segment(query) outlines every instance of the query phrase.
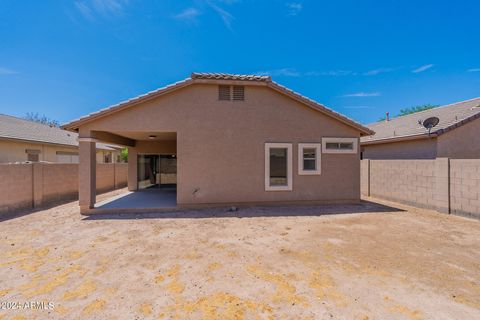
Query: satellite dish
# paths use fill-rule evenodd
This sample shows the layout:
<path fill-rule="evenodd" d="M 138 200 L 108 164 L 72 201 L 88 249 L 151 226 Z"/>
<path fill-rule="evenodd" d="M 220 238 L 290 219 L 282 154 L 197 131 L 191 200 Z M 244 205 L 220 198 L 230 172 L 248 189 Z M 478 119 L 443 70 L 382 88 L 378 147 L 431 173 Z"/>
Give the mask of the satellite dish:
<path fill-rule="evenodd" d="M 439 121 L 439 118 L 437 117 L 429 117 L 423 121 L 423 126 L 430 131 L 429 132 L 430 134 L 431 129 L 437 125 L 438 125 Z"/>

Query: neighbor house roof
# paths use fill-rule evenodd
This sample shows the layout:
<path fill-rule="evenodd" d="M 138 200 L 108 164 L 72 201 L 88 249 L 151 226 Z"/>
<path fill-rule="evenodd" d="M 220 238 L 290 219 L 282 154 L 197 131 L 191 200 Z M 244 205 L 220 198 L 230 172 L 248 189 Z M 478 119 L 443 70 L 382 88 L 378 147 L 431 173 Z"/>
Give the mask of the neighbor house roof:
<path fill-rule="evenodd" d="M 62 128 L 69 130 L 77 130 L 83 124 L 124 109 L 155 98 L 195 83 L 204 83 L 205 81 L 219 84 L 226 83 L 233 81 L 241 83 L 262 84 L 271 88 L 320 112 L 352 127 L 361 132 L 361 135 L 369 135 L 374 133 L 372 130 L 360 124 L 349 118 L 330 109 L 319 103 L 281 85 L 271 80 L 271 77 L 259 75 L 244 75 L 217 73 L 192 73 L 189 78 L 136 97 L 82 117 L 62 126 Z"/>
<path fill-rule="evenodd" d="M 17 140 L 39 143 L 56 144 L 61 145 L 78 147 L 78 134 L 76 133 L 61 129 L 57 127 L 53 127 L 35 122 L 7 115 L 0 114 L 0 139 Z M 100 143 L 97 143 L 97 149 L 110 150 L 114 150 L 116 146 L 111 146 Z"/>
<path fill-rule="evenodd" d="M 477 98 L 460 102 L 439 107 L 408 115 L 393 118 L 388 121 L 381 121 L 367 126 L 376 133 L 368 137 L 362 137 L 361 144 L 372 144 L 409 139 L 427 138 L 433 136 L 437 136 L 480 117 L 480 98 Z M 429 131 L 422 124 L 424 120 L 431 117 L 439 117 L 439 123 Z"/>

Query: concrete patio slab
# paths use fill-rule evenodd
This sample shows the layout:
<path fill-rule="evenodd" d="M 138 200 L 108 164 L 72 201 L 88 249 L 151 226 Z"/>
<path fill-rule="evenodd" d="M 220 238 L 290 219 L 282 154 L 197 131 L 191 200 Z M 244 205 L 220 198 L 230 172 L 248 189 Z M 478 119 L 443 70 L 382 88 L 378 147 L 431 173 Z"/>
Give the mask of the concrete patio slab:
<path fill-rule="evenodd" d="M 135 210 L 145 211 L 146 209 L 150 210 L 175 209 L 176 207 L 176 191 L 171 189 L 164 190 L 162 189 L 150 189 L 148 190 L 144 190 L 132 192 L 128 191 L 108 198 L 95 204 L 95 210 L 97 213 L 104 212 L 113 212 L 116 210 L 123 210 L 131 212 Z"/>

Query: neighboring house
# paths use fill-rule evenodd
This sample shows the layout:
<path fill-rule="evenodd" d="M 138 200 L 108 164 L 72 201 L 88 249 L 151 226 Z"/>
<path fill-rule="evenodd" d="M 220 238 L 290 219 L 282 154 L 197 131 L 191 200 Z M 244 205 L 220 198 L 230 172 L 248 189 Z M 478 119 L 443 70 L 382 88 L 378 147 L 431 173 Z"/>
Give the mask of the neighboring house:
<path fill-rule="evenodd" d="M 7 115 L 0 114 L 0 163 L 5 163 L 24 162 L 28 161 L 35 162 L 72 163 L 78 163 L 78 134 L 54 127 Z M 97 144 L 96 158 L 98 163 L 107 163 L 116 162 L 119 154 L 119 147 L 109 145 Z"/>
<path fill-rule="evenodd" d="M 63 126 L 67 129 L 79 132 L 80 150 L 80 210 L 85 213 L 95 206 L 95 168 L 91 155 L 96 142 L 100 141 L 128 146 L 129 155 L 128 184 L 129 190 L 158 187 L 162 184 L 176 184 L 176 206 L 187 206 L 205 204 L 295 202 L 358 202 L 360 198 L 360 161 L 358 145 L 360 136 L 372 134 L 371 130 L 319 104 L 272 81 L 270 77 L 264 76 L 193 73 L 190 78 L 184 80 L 81 118 Z"/>
<path fill-rule="evenodd" d="M 434 159 L 438 157 L 444 157 L 460 159 L 480 159 L 480 98 L 469 100 L 431 109 L 413 114 L 402 116 L 372 124 L 367 126 L 375 132 L 375 134 L 361 139 L 362 159 Z M 422 124 L 424 120 L 433 117 L 439 118 L 439 123 L 429 131 Z"/>

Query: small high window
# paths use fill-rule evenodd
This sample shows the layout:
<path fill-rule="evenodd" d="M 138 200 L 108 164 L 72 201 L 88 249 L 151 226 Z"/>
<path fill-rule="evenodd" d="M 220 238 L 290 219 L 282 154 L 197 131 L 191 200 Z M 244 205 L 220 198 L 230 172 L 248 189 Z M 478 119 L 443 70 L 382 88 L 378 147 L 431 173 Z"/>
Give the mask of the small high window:
<path fill-rule="evenodd" d="M 292 144 L 286 143 L 265 143 L 265 191 L 292 191 Z"/>
<path fill-rule="evenodd" d="M 358 138 L 322 138 L 322 153 L 357 153 L 358 143 Z"/>
<path fill-rule="evenodd" d="M 321 173 L 321 151 L 320 144 L 312 144 L 300 143 L 298 146 L 298 175 L 317 175 Z"/>

